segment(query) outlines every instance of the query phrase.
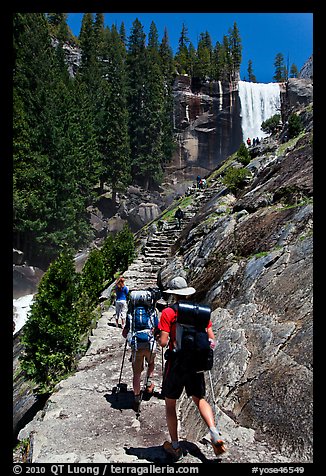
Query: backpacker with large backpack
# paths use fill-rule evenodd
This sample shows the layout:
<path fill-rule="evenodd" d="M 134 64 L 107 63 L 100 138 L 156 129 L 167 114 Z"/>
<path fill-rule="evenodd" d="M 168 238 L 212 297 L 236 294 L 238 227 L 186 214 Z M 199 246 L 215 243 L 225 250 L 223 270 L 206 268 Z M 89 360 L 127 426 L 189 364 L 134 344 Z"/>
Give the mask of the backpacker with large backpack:
<path fill-rule="evenodd" d="M 155 342 L 154 335 L 154 331 L 158 325 L 158 314 L 155 306 L 156 302 L 160 297 L 160 293 L 158 289 L 149 288 L 148 290 L 134 291 L 130 292 L 127 317 L 129 324 L 128 342 L 132 350 L 136 351 L 139 349 L 148 349 L 153 350 Z"/>
<path fill-rule="evenodd" d="M 206 330 L 210 321 L 211 309 L 208 305 L 200 305 L 186 301 L 187 302 L 180 301 L 171 306 L 176 312 L 176 347 L 175 349 L 176 355 L 180 360 L 185 368 L 194 370 L 198 372 L 211 370 L 213 363 L 213 351 L 211 348 L 209 338 Z"/>

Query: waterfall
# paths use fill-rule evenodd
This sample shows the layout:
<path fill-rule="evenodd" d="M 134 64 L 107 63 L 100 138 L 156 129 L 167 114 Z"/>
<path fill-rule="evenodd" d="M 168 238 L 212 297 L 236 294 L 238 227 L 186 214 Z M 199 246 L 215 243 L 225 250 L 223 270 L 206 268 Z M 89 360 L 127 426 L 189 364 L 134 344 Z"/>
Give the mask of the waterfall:
<path fill-rule="evenodd" d="M 15 328 L 13 334 L 17 333 L 25 324 L 32 304 L 34 296 L 33 294 L 28 294 L 17 299 L 13 299 L 13 306 L 14 310 L 13 315 L 13 320 L 15 324 Z"/>
<path fill-rule="evenodd" d="M 241 109 L 240 113 L 243 137 L 245 143 L 248 137 L 251 139 L 258 137 L 260 139 L 268 135 L 260 129 L 262 122 L 276 114 L 280 114 L 281 101 L 280 100 L 280 88 L 278 83 L 256 83 L 241 81 L 238 82 L 239 94 Z"/>

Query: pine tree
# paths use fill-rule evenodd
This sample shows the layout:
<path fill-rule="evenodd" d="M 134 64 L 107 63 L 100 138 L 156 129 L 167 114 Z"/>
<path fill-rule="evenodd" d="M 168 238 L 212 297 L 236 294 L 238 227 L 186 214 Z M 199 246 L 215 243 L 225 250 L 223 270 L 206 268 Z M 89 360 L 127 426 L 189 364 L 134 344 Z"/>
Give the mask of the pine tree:
<path fill-rule="evenodd" d="M 78 277 L 76 273 L 72 253 L 68 250 L 64 250 L 50 266 L 42 278 L 34 302 L 31 307 L 30 314 L 24 327 L 22 341 L 24 348 L 21 360 L 23 369 L 29 378 L 33 379 L 39 386 L 39 393 L 50 391 L 56 383 L 68 372 L 72 370 L 79 345 L 79 334 L 78 317 L 74 306 L 78 281 Z"/>
<path fill-rule="evenodd" d="M 101 251 L 97 249 L 93 249 L 90 253 L 81 273 L 80 279 L 79 292 L 87 295 L 89 299 L 93 306 L 98 302 L 99 296 L 104 287 L 105 279 L 105 272 L 103 259 Z M 87 328 L 87 324 L 85 327 Z"/>
<path fill-rule="evenodd" d="M 93 126 L 93 116 L 92 105 L 87 94 L 83 92 L 79 82 L 71 82 L 61 54 L 61 64 L 59 63 L 53 69 L 56 79 L 52 93 L 52 101 L 46 110 L 45 123 L 49 131 L 46 146 L 49 158 L 49 173 L 50 181 L 47 192 L 47 201 L 50 211 L 48 215 L 48 224 L 44 234 L 39 240 L 45 255 L 52 259 L 56 257 L 63 242 L 72 248 L 76 248 L 85 244 L 90 238 L 90 227 L 85 208 L 92 203 L 92 195 L 94 186 L 98 179 L 98 170 L 97 149 Z M 77 90 L 80 94 L 76 95 Z"/>
<path fill-rule="evenodd" d="M 287 79 L 287 72 L 284 59 L 284 55 L 281 53 L 277 53 L 274 63 L 275 71 L 273 78 L 275 82 L 285 82 Z"/>
<path fill-rule="evenodd" d="M 67 23 L 68 13 L 47 13 L 47 20 L 49 24 L 49 27 L 51 35 L 60 41 L 65 42 L 70 42 L 74 44 L 76 43 L 76 39 L 71 31 L 71 30 Z"/>
<path fill-rule="evenodd" d="M 223 42 L 220 51 L 220 55 L 221 75 L 221 79 L 224 81 L 231 81 L 232 79 L 232 69 L 230 49 L 229 37 L 227 35 L 223 35 Z"/>
<path fill-rule="evenodd" d="M 248 65 L 248 70 L 247 68 L 248 76 L 248 81 L 251 82 L 256 82 L 256 78 L 253 72 L 252 64 L 252 60 L 250 59 L 249 58 Z"/>
<path fill-rule="evenodd" d="M 211 39 L 208 32 L 206 30 L 205 34 L 203 33 L 200 34 L 200 38 L 198 44 L 196 58 L 196 67 L 194 72 L 194 76 L 201 78 L 202 80 L 210 78 L 212 76 L 211 72 L 212 50 L 212 46 Z"/>
<path fill-rule="evenodd" d="M 235 21 L 233 27 L 229 29 L 228 39 L 230 59 L 231 71 L 231 76 L 232 80 L 236 80 L 240 69 L 242 57 L 242 45 L 240 35 L 240 33 L 237 25 Z"/>
<path fill-rule="evenodd" d="M 163 173 L 162 165 L 163 159 L 163 124 L 164 102 L 164 86 L 162 73 L 158 61 L 157 63 L 149 50 L 147 57 L 147 68 L 145 80 L 143 112 L 144 138 L 138 159 L 138 169 L 137 173 L 141 178 L 145 189 L 149 189 L 161 183 Z"/>
<path fill-rule="evenodd" d="M 80 33 L 79 36 L 79 41 L 82 53 L 81 64 L 79 70 L 82 75 L 90 66 L 92 61 L 94 61 L 94 41 L 93 34 L 94 36 L 93 27 L 93 13 L 87 13 L 83 15 Z"/>
<path fill-rule="evenodd" d="M 55 88 L 54 67 L 57 60 L 55 52 L 52 46 L 47 21 L 44 14 L 26 14 L 16 13 L 14 17 L 14 56 L 15 60 L 13 80 L 14 98 L 13 135 L 14 156 L 14 240 L 24 252 L 27 260 L 32 259 L 39 251 L 38 240 L 44 234 L 49 222 L 51 213 L 51 193 L 48 187 L 50 183 L 50 165 L 48 145 L 52 132 L 48 125 L 47 120 L 50 108 L 53 103 L 53 92 Z"/>
<path fill-rule="evenodd" d="M 181 33 L 179 40 L 179 44 L 177 52 L 174 59 L 176 67 L 178 74 L 188 74 L 190 69 L 188 54 L 188 46 L 190 42 L 188 36 L 188 29 L 183 22 Z"/>
<path fill-rule="evenodd" d="M 110 35 L 107 36 L 105 60 L 103 71 L 105 82 L 103 86 L 102 99 L 102 104 L 101 127 L 99 139 L 100 152 L 102 159 L 102 166 L 101 181 L 110 185 L 112 189 L 112 199 L 115 204 L 117 191 L 123 191 L 131 181 L 130 152 L 128 129 L 127 86 L 126 57 L 125 46 L 114 24 L 111 29 Z"/>
<path fill-rule="evenodd" d="M 175 146 L 173 135 L 173 103 L 174 99 L 173 94 L 174 66 L 172 49 L 170 46 L 168 36 L 167 29 L 165 28 L 159 51 L 160 53 L 160 65 L 163 76 L 164 88 L 164 102 L 162 124 L 162 143 L 163 163 L 169 161 L 172 155 L 173 150 Z"/>
<path fill-rule="evenodd" d="M 212 61 L 211 72 L 212 70 L 212 79 L 216 81 L 222 80 L 223 73 L 225 60 L 224 49 L 222 45 L 219 41 L 217 41 L 213 50 Z"/>
<path fill-rule="evenodd" d="M 294 64 L 292 64 L 290 70 L 290 77 L 293 78 L 298 78 L 299 74 L 299 72 L 297 66 Z"/>
<path fill-rule="evenodd" d="M 115 259 L 114 264 L 115 271 L 122 273 L 129 267 L 130 263 L 134 260 L 135 256 L 135 251 L 134 236 L 129 227 L 127 223 L 120 232 L 118 232 L 114 239 L 113 247 L 114 249 L 113 254 Z"/>
<path fill-rule="evenodd" d="M 163 89 L 163 80 L 156 51 L 146 50 L 145 44 L 146 36 L 138 19 L 134 21 L 130 37 L 127 57 L 129 86 L 128 90 L 129 120 L 129 133 L 131 145 L 132 176 L 146 188 L 150 187 L 161 179 L 162 147 L 162 112 L 164 100 Z"/>
<path fill-rule="evenodd" d="M 152 59 L 156 62 L 160 61 L 159 60 L 159 49 L 158 32 L 157 28 L 154 22 L 152 20 L 150 27 L 148 38 L 148 45 L 147 47 L 150 52 Z"/>

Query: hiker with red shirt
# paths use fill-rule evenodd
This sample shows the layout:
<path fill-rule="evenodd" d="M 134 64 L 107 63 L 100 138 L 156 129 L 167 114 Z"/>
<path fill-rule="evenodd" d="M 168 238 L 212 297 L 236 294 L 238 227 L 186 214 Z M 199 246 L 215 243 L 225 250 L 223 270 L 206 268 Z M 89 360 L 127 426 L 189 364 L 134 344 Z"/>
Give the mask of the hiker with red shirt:
<path fill-rule="evenodd" d="M 184 387 L 189 398 L 191 396 L 198 409 L 200 414 L 210 431 L 211 441 L 215 454 L 219 455 L 225 452 L 224 442 L 220 438 L 220 434 L 216 428 L 213 411 L 210 405 L 205 399 L 205 384 L 204 373 L 191 369 L 186 370 L 178 358 L 177 352 L 173 352 L 176 347 L 176 321 L 177 311 L 172 307 L 167 307 L 162 311 L 158 327 L 160 331 L 159 342 L 162 348 L 168 345 L 168 354 L 165 366 L 162 388 L 162 394 L 165 399 L 167 425 L 171 440 L 171 442 L 166 441 L 163 445 L 163 449 L 176 460 L 179 460 L 183 455 L 178 439 L 176 404 L 177 399 L 181 396 Z M 197 292 L 193 287 L 188 287 L 186 280 L 179 276 L 174 278 L 170 282 L 169 289 L 163 292 L 173 295 L 176 302 L 177 302 Z M 213 349 L 215 346 L 215 339 L 212 327 L 212 322 L 209 321 L 206 331 Z"/>

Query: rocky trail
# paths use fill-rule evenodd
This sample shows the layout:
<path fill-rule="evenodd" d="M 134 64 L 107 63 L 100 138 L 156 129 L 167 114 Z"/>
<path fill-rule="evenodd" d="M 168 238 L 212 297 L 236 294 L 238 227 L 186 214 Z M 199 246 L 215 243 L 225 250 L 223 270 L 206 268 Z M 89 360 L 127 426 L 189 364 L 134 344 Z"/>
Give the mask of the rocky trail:
<path fill-rule="evenodd" d="M 154 381 L 155 385 L 154 395 L 149 399 L 143 399 L 139 416 L 133 411 L 132 373 L 129 348 L 125 348 L 125 340 L 121 334 L 121 329 L 115 326 L 114 307 L 102 305 L 101 317 L 90 338 L 90 345 L 86 353 L 79 363 L 75 373 L 59 383 L 43 409 L 19 432 L 19 440 L 30 439 L 30 446 L 26 462 L 39 463 L 153 463 L 166 465 L 172 463 L 162 448 L 163 442 L 169 438 L 165 417 L 165 406 L 160 394 L 163 368 L 163 359 L 161 349 L 157 351 Z M 255 440 L 255 430 L 239 426 L 221 409 L 216 408 L 217 423 L 228 451 L 220 457 L 215 456 L 209 441 L 209 432 L 198 441 L 188 441 L 181 426 L 179 435 L 184 456 L 180 463 L 259 463 L 285 463 L 290 461 L 261 441 Z M 157 285 L 157 271 L 163 265 L 172 245 L 181 233 L 172 222 L 162 231 L 157 230 L 149 236 L 137 258 L 124 274 L 130 290 Z M 217 183 L 205 191 L 196 190 L 193 202 L 185 211 L 184 227 L 197 212 L 199 208 L 215 194 L 221 193 L 221 185 Z M 208 373 L 206 373 L 206 385 L 208 397 L 213 401 Z M 121 383 L 126 384 L 126 391 L 115 392 L 121 375 Z M 19 461 L 21 457 L 16 454 L 15 458 Z"/>
<path fill-rule="evenodd" d="M 150 398 L 142 401 L 140 414 L 138 418 L 132 407 L 133 401 L 131 364 L 129 360 L 130 350 L 126 351 L 121 381 L 127 385 L 127 391 L 118 393 L 114 392 L 119 379 L 123 357 L 125 341 L 121 334 L 121 329 L 115 326 L 114 309 L 110 307 L 104 311 L 91 338 L 91 344 L 85 356 L 80 360 L 78 368 L 75 374 L 60 382 L 49 399 L 44 410 L 38 412 L 34 420 L 21 430 L 19 439 L 31 437 L 30 462 L 39 463 L 143 463 L 172 464 L 162 448 L 163 442 L 169 438 L 166 425 L 164 400 L 160 396 L 162 372 L 161 359 L 161 351 L 157 352 L 154 395 Z M 188 441 L 180 428 L 180 438 L 184 456 L 179 463 L 260 462 L 288 462 L 289 460 L 274 452 L 263 442 L 255 441 L 254 430 L 239 426 L 218 408 L 217 413 L 218 425 L 225 441 L 228 451 L 217 459 L 209 442 L 209 434 L 204 435 L 200 441 Z M 207 394 L 210 389 L 207 375 Z"/>
<path fill-rule="evenodd" d="M 222 188 L 220 183 L 216 182 L 210 188 L 202 190 L 195 189 L 192 193 L 193 200 L 189 206 L 184 209 L 184 217 L 181 223 L 181 229 L 178 229 L 176 219 L 172 221 L 165 221 L 162 229 L 160 231 L 155 224 L 152 231 L 146 237 L 137 257 L 124 274 L 127 283 L 130 289 L 139 289 L 157 286 L 157 271 L 166 263 L 166 259 L 170 254 L 170 249 L 179 236 L 181 231 L 191 220 L 196 215 L 197 211 L 215 195 L 220 192 Z"/>

